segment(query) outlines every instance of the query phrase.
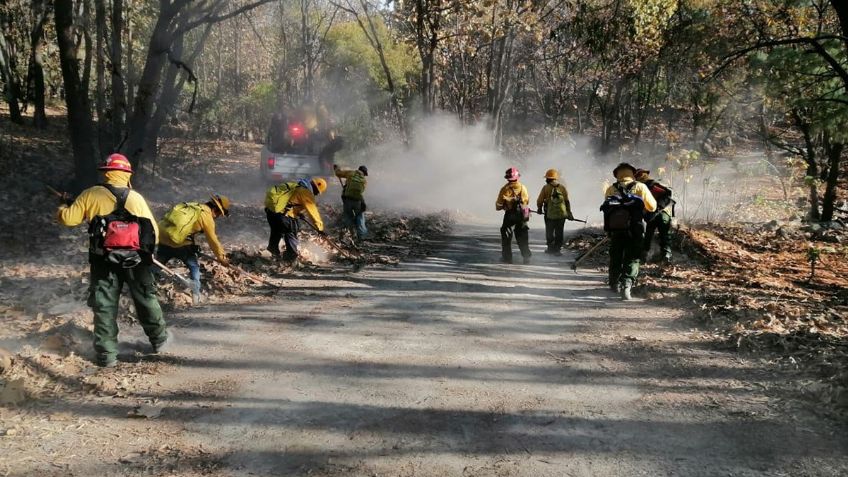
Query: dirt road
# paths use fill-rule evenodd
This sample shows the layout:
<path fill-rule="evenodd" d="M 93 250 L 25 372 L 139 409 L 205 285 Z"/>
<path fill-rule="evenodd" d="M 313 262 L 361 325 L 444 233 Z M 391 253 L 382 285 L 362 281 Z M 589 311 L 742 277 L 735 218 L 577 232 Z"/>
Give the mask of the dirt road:
<path fill-rule="evenodd" d="M 132 405 L 113 399 L 70 404 L 68 413 L 88 416 L 117 437 L 122 447 L 113 459 L 86 455 L 84 445 L 62 460 L 63 475 L 302 475 L 409 476 L 718 475 L 751 476 L 848 475 L 846 432 L 834 422 L 812 415 L 795 398 L 788 377 L 765 364 L 715 350 L 701 340 L 680 310 L 644 300 L 625 305 L 606 290 L 601 272 L 571 273 L 566 259 L 536 254 L 532 266 L 499 266 L 496 230 L 479 228 L 445 240 L 434 255 L 420 262 L 354 272 L 341 268 L 328 268 L 325 273 L 305 273 L 293 280 L 277 302 L 248 305 L 202 307 L 170 319 L 179 341 L 172 351 L 174 364 L 147 396 L 162 410 L 157 420 L 128 420 Z M 118 460 L 128 449 L 142 452 Z M 196 450 L 174 456 L 177 448 Z M 27 466 L 12 474 L 25 476 Z M 124 440 L 130 430 L 137 440 Z M 156 468 L 169 455 L 175 459 Z"/>

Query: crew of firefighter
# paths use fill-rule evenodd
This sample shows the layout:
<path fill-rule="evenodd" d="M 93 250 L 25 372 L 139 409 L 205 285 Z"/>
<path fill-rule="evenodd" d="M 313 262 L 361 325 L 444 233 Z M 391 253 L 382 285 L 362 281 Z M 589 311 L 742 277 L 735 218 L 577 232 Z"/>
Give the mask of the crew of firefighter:
<path fill-rule="evenodd" d="M 157 224 L 145 199 L 131 187 L 132 166 L 125 156 L 112 153 L 100 168 L 103 174 L 103 182 L 86 190 L 73 200 L 63 194 L 63 204 L 57 212 L 58 222 L 71 228 L 87 221 L 89 225 L 90 292 L 88 302 L 94 313 L 94 347 L 97 365 L 109 367 L 117 364 L 117 317 L 122 287 L 127 284 L 141 324 L 154 352 L 162 351 L 171 340 L 156 294 L 153 270 L 171 272 L 166 265 L 173 259 L 179 260 L 189 269 L 192 300 L 196 304 L 202 300 L 199 258 L 202 254 L 196 237 L 203 233 L 216 260 L 225 266 L 230 263 L 216 233 L 215 219 L 230 216 L 230 198 L 214 193 L 206 203 L 185 202 L 174 205 Z M 622 162 L 613 171 L 616 182 L 607 188 L 603 205 L 604 227 L 610 242 L 609 265 L 609 286 L 625 300 L 631 299 L 631 291 L 639 272 L 640 260 L 646 261 L 654 233 L 658 231 L 660 248 L 655 259 L 666 262 L 671 259 L 670 239 L 674 202 L 670 189 L 650 177 L 650 172 Z M 277 184 L 267 189 L 264 204 L 270 232 L 267 251 L 292 267 L 298 266 L 299 248 L 298 234 L 303 223 L 325 238 L 323 221 L 315 198 L 327 190 L 327 181 L 321 177 Z M 499 191 L 494 208 L 504 213 L 501 228 L 501 261 L 512 264 L 512 239 L 516 241 L 525 265 L 532 257 L 529 242 L 530 196 L 517 168 L 511 166 L 505 173 L 506 184 Z M 568 193 L 556 169 L 545 172 L 545 183 L 536 199 L 536 212 L 545 218 L 546 254 L 561 255 L 565 220 L 574 220 Z M 349 171 L 334 166 L 335 174 L 342 183 L 342 223 L 356 241 L 364 240 L 367 235 L 365 194 L 368 172 L 366 165 Z M 280 251 L 281 240 L 286 247 Z"/>
<path fill-rule="evenodd" d="M 604 229 L 610 244 L 608 276 L 610 289 L 620 294 L 623 300 L 632 300 L 632 289 L 638 276 L 640 262 L 646 263 L 655 232 L 659 237 L 659 250 L 652 260 L 667 263 L 671 260 L 671 226 L 675 202 L 671 197 L 671 189 L 650 177 L 650 171 L 636 168 L 628 163 L 621 163 L 612 171 L 616 181 L 606 189 L 601 210 L 604 215 Z M 530 263 L 531 253 L 528 236 L 530 213 L 527 188 L 519 182 L 520 174 L 517 168 L 511 167 L 505 173 L 506 184 L 500 189 L 496 203 L 496 210 L 504 212 L 501 230 L 501 262 L 512 263 L 512 238 L 516 239 L 525 264 Z M 560 173 L 555 169 L 549 169 L 544 175 L 545 183 L 536 200 L 536 213 L 544 216 L 546 248 L 545 253 L 560 256 L 562 251 L 565 221 L 574 219 L 567 189 L 560 181 Z"/>
<path fill-rule="evenodd" d="M 157 223 L 146 201 L 131 185 L 132 167 L 129 160 L 121 154 L 111 154 L 100 168 L 103 177 L 101 184 L 88 188 L 75 198 L 66 193 L 61 194 L 62 203 L 57 212 L 57 219 L 63 226 L 74 227 L 86 222 L 89 226 L 90 287 L 88 301 L 94 316 L 94 340 L 95 364 L 104 367 L 114 367 L 118 361 L 118 318 L 120 296 L 125 283 L 135 305 L 137 318 L 148 338 L 153 354 L 162 351 L 172 342 L 156 292 L 154 272 L 176 274 L 166 266 L 173 258 L 180 261 L 189 269 L 192 300 L 196 304 L 202 301 L 199 258 L 204 255 L 197 241 L 200 234 L 205 236 L 215 260 L 225 266 L 230 266 L 227 254 L 216 233 L 216 219 L 230 216 L 231 200 L 226 196 L 214 194 L 205 202 L 182 202 L 171 207 Z M 327 181 L 321 177 L 278 184 L 267 190 L 265 208 L 270 231 L 267 250 L 290 265 L 296 265 L 299 254 L 298 233 L 303 222 L 324 237 L 324 224 L 316 203 L 316 197 L 327 189 Z M 354 172 L 337 170 L 338 176 L 348 179 L 343 194 L 350 218 L 359 238 L 364 238 L 366 232 L 363 214 L 366 167 L 362 166 Z M 285 244 L 285 251 L 281 254 L 279 247 L 281 239 Z"/>

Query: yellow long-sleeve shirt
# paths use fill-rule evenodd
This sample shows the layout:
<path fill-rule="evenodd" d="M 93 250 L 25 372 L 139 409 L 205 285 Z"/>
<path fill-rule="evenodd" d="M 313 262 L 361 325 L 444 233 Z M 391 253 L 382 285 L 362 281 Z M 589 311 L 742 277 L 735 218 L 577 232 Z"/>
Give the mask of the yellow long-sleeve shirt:
<path fill-rule="evenodd" d="M 530 197 L 527 188 L 518 181 L 508 183 L 500 189 L 495 205 L 497 210 L 504 210 L 513 209 L 517 200 L 520 200 L 521 204 L 525 205 L 529 205 Z"/>
<path fill-rule="evenodd" d="M 291 207 L 285 215 L 295 218 L 305 212 L 319 231 L 324 231 L 324 225 L 316 204 L 314 194 L 310 191 L 303 187 L 297 187 L 289 200 Z"/>
<path fill-rule="evenodd" d="M 90 222 L 97 216 L 104 216 L 114 212 L 117 202 L 115 196 L 105 187 L 97 185 L 83 191 L 70 206 L 62 205 L 57 212 L 57 219 L 61 224 L 71 227 L 77 226 L 85 222 Z M 158 242 L 159 230 L 155 219 L 146 201 L 138 192 L 131 190 L 128 195 L 125 205 L 126 210 L 138 217 L 148 218 L 151 222 Z M 109 171 L 105 173 L 106 183 L 115 187 L 122 188 L 128 187 L 131 174 L 120 171 Z"/>
<path fill-rule="evenodd" d="M 167 233 L 163 234 L 160 240 L 160 244 L 174 248 L 189 246 L 195 243 L 193 236 L 198 233 L 203 233 L 212 251 L 218 260 L 222 261 L 226 261 L 226 253 L 216 234 L 216 227 L 213 213 L 210 207 L 205 204 L 200 204 L 201 210 L 195 221 L 189 227 L 190 232 L 185 240 L 181 243 L 176 243 L 171 240 Z M 162 222 L 159 227 L 167 227 L 167 223 Z"/>
<path fill-rule="evenodd" d="M 643 200 L 644 208 L 645 212 L 654 212 L 657 207 L 657 203 L 649 189 L 645 184 L 638 182 L 629 190 L 631 194 L 638 196 Z M 620 177 L 617 183 L 623 188 L 627 188 L 631 183 L 635 181 L 632 177 L 624 176 L 625 177 Z M 615 185 L 610 185 L 605 192 L 605 198 L 613 196 L 619 193 Z"/>

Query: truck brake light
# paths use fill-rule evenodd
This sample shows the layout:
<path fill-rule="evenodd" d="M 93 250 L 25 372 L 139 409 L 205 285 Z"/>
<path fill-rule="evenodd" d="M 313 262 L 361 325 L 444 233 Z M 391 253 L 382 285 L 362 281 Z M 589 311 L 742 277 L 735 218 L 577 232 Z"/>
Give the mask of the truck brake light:
<path fill-rule="evenodd" d="M 267 165 L 269 169 L 273 169 L 275 166 L 275 157 L 273 156 L 269 156 L 267 159 Z"/>

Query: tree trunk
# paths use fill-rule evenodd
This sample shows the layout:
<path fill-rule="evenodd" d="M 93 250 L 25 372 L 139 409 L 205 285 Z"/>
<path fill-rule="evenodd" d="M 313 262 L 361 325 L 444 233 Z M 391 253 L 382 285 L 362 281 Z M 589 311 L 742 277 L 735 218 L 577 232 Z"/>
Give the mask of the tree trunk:
<path fill-rule="evenodd" d="M 125 19 L 127 36 L 126 43 L 128 47 L 127 49 L 126 98 L 124 104 L 126 111 L 125 116 L 127 122 L 133 113 L 132 108 L 134 104 L 135 98 L 136 71 L 134 57 L 134 35 L 132 19 L 128 17 Z M 128 4 L 133 0 L 128 0 Z"/>
<path fill-rule="evenodd" d="M 122 62 L 123 58 L 122 33 L 124 29 L 123 8 L 123 0 L 113 0 L 111 16 L 111 119 L 111 142 L 113 147 L 117 147 L 122 141 L 126 116 L 126 94 L 124 81 L 122 75 Z"/>
<path fill-rule="evenodd" d="M 5 84 L 5 98 L 9 107 L 11 121 L 18 124 L 22 124 L 23 120 L 19 103 L 21 96 L 20 86 L 16 74 L 16 68 L 13 44 L 10 39 L 6 36 L 5 29 L 8 19 L 0 16 L 0 26 L 4 27 L 0 34 L 0 76 Z"/>
<path fill-rule="evenodd" d="M 74 36 L 74 23 L 73 0 L 54 0 L 55 20 L 61 67 L 64 84 L 64 93 L 68 112 L 67 116 L 75 166 L 75 185 L 78 190 L 95 183 L 97 179 L 96 168 L 98 162 L 95 141 L 95 133 L 87 90 L 83 86 L 81 79 L 77 55 L 77 46 Z"/>
<path fill-rule="evenodd" d="M 834 142 L 828 137 L 825 138 L 825 151 L 827 155 L 828 165 L 828 172 L 826 180 L 826 187 L 823 199 L 821 220 L 825 222 L 833 221 L 834 215 L 835 202 L 837 197 L 837 191 L 841 160 L 844 147 L 844 143 Z"/>
<path fill-rule="evenodd" d="M 144 68 L 138 82 L 133 111 L 128 123 L 128 137 L 122 149 L 130 160 L 133 166 L 139 168 L 152 151 L 145 151 L 146 138 L 154 110 L 154 103 L 158 95 L 162 74 L 167 58 L 167 53 L 172 41 L 172 36 L 168 28 L 171 19 L 168 15 L 161 14 L 155 26 L 149 44 Z"/>
<path fill-rule="evenodd" d="M 398 122 L 398 127 L 405 145 L 408 145 L 409 141 L 408 132 L 402 110 L 402 104 L 396 90 L 395 82 L 386 58 L 385 51 L 370 13 L 366 0 L 360 0 L 360 5 L 363 10 L 363 15 L 368 24 L 367 27 L 358 14 L 354 15 L 360 28 L 377 54 L 387 83 L 387 89 L 390 95 L 391 106 Z"/>
<path fill-rule="evenodd" d="M 111 151 L 111 145 L 107 133 L 106 108 L 105 49 L 106 23 L 106 13 L 105 0 L 95 0 L 95 29 L 96 33 L 95 44 L 95 68 L 96 72 L 95 87 L 95 100 L 97 119 L 98 144 L 101 158 L 107 156 Z"/>
<path fill-rule="evenodd" d="M 158 155 L 158 138 L 164 125 L 175 109 L 179 99 L 179 94 L 185 83 L 185 76 L 177 82 L 179 68 L 172 64 L 167 69 L 161 92 L 157 104 L 156 111 L 152 118 L 145 149 L 150 152 L 150 157 L 155 159 Z M 211 25 L 207 25 L 201 37 L 196 44 L 193 53 L 183 60 L 184 45 L 185 39 L 183 35 L 175 39 L 172 48 L 173 56 L 179 59 L 192 69 L 196 59 L 202 50 L 211 30 Z"/>
<path fill-rule="evenodd" d="M 811 125 L 804 118 L 798 109 L 793 109 L 792 114 L 796 127 L 802 134 L 804 139 L 805 149 L 804 159 L 807 165 L 806 174 L 807 187 L 809 188 L 809 196 L 810 210 L 808 216 L 811 221 L 821 221 L 821 215 L 819 205 L 818 181 L 819 173 L 817 159 L 816 146 L 813 138 Z"/>
<path fill-rule="evenodd" d="M 45 93 L 44 60 L 43 54 L 45 45 L 44 28 L 49 16 L 49 9 L 48 0 L 32 0 L 31 8 L 35 20 L 31 35 L 31 50 L 29 72 L 29 83 L 28 87 L 31 92 L 34 106 L 33 124 L 36 128 L 43 129 L 47 124 Z"/>

